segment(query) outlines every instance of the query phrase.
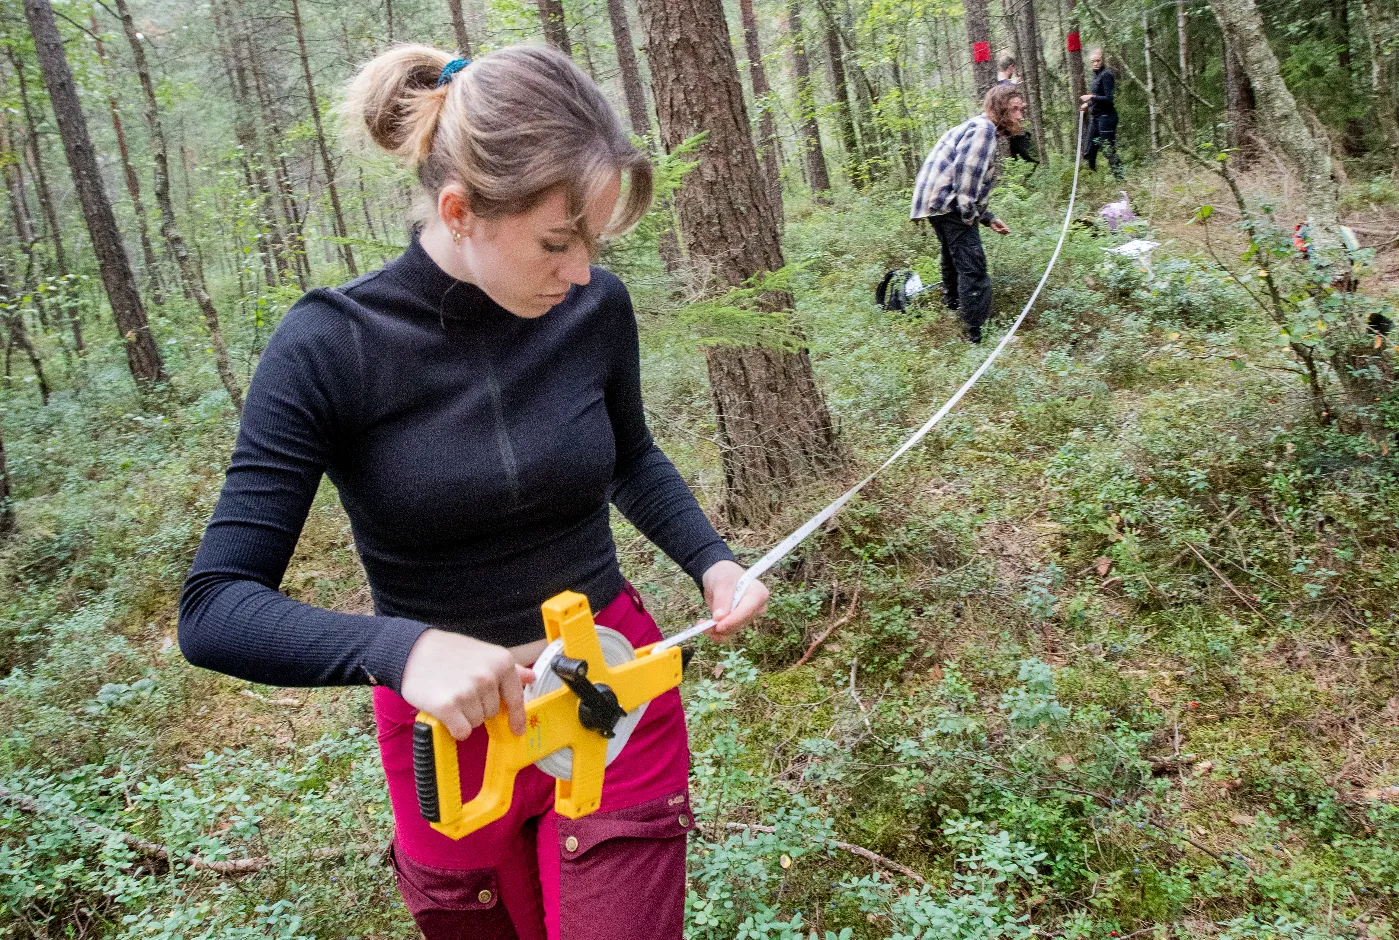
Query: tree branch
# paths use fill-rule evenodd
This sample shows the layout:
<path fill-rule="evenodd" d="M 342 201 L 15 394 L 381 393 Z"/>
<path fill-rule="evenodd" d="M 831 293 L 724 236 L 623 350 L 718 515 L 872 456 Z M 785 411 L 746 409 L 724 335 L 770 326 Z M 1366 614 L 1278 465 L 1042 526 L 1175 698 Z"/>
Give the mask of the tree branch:
<path fill-rule="evenodd" d="M 830 845 L 847 852 L 854 854 L 886 868 L 900 873 L 922 885 L 926 885 L 927 881 L 915 871 L 861 846 L 837 840 L 831 840 Z M 751 831 L 772 834 L 776 832 L 775 827 L 751 824 L 729 822 L 725 824 L 727 829 L 737 831 Z"/>

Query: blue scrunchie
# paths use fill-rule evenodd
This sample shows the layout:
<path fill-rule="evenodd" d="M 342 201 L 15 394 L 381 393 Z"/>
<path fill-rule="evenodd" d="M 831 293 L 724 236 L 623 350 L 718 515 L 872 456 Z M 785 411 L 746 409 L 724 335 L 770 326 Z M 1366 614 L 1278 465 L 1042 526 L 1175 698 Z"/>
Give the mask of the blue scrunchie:
<path fill-rule="evenodd" d="M 472 61 L 469 59 L 458 58 L 451 61 L 443 67 L 436 84 L 438 88 L 449 83 L 454 75 L 464 69 Z"/>

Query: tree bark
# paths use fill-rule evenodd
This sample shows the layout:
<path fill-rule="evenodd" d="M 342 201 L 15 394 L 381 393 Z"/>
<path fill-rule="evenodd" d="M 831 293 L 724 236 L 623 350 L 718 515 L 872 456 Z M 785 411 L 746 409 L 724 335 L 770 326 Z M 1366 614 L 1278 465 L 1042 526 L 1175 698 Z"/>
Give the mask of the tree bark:
<path fill-rule="evenodd" d="M 1149 12 L 1143 12 L 1142 21 L 1148 114 L 1150 147 L 1154 153 L 1160 149 L 1158 118 L 1154 72 L 1152 61 L 1152 36 Z"/>
<path fill-rule="evenodd" d="M 54 252 L 58 272 L 60 276 L 67 277 L 69 273 L 64 242 L 46 172 L 44 156 L 41 151 L 37 117 L 28 93 L 26 74 L 23 65 L 17 58 L 12 47 L 7 47 L 7 53 L 16 74 L 21 100 L 21 106 L 25 119 L 29 146 L 32 156 L 32 170 L 38 197 Z"/>
<path fill-rule="evenodd" d="M 103 189 L 100 170 L 49 0 L 23 0 L 26 17 L 35 40 L 36 54 L 56 117 L 67 158 L 98 263 L 101 278 L 111 305 L 119 334 L 123 338 L 131 372 L 139 385 L 148 386 L 166 379 L 161 357 L 151 334 L 145 311 L 108 197 Z"/>
<path fill-rule="evenodd" d="M 0 539 L 6 538 L 13 534 L 16 528 L 16 519 L 11 485 L 5 453 L 3 434 L 3 427 L 0 427 Z"/>
<path fill-rule="evenodd" d="M 536 0 L 539 14 L 546 41 L 568 56 L 572 57 L 572 46 L 568 32 L 564 6 L 561 0 Z"/>
<path fill-rule="evenodd" d="M 1038 51 L 1032 18 L 1033 10 L 1033 0 L 1004 0 L 1005 14 L 1016 39 L 1017 58 L 1021 82 L 1019 86 L 1024 95 L 1027 113 L 1038 153 L 1043 155 L 1046 151 Z"/>
<path fill-rule="evenodd" d="M 150 236 L 147 212 L 141 196 L 140 180 L 132 162 L 119 107 L 114 91 L 100 30 L 94 13 L 90 17 L 96 51 L 108 86 L 108 105 L 122 163 L 124 175 L 135 218 L 152 301 L 158 306 L 163 305 L 164 299 L 158 263 Z"/>
<path fill-rule="evenodd" d="M 1189 49 L 1188 22 L 1186 11 L 1185 0 L 1175 0 L 1178 41 L 1179 76 L 1182 93 L 1180 101 L 1180 110 L 1183 134 L 1187 141 L 1193 140 L 1194 134 L 1193 107 L 1192 95 L 1194 91 L 1189 72 Z"/>
<path fill-rule="evenodd" d="M 1249 144 L 1253 132 L 1255 103 L 1252 85 L 1232 45 L 1226 35 L 1225 42 L 1224 65 L 1226 92 L 1226 114 L 1227 118 L 1226 147 L 1236 151 L 1240 164 L 1248 163 L 1252 156 Z"/>
<path fill-rule="evenodd" d="M 207 290 L 202 267 L 191 254 L 178 226 L 171 197 L 168 151 L 163 127 L 160 120 L 155 92 L 144 50 L 126 0 L 114 0 L 114 4 L 131 51 L 145 105 L 145 117 L 151 145 L 154 168 L 154 195 L 162 217 L 162 233 L 170 253 L 174 258 L 186 289 L 199 307 L 214 353 L 217 372 L 238 413 L 242 413 L 242 391 L 232 371 L 226 342 L 221 330 L 218 313 Z"/>
<path fill-rule="evenodd" d="M 332 208 L 333 231 L 340 240 L 339 252 L 351 277 L 358 277 L 358 272 L 352 249 L 348 241 L 349 235 L 335 178 L 335 172 L 324 129 L 308 56 L 300 10 L 299 0 L 291 0 L 292 16 L 309 108 L 312 118 L 318 148 L 322 160 L 328 193 Z"/>
<path fill-rule="evenodd" d="M 447 0 L 453 28 L 454 37 L 459 54 L 467 59 L 472 57 L 472 47 L 463 12 L 462 0 Z"/>
<path fill-rule="evenodd" d="M 1361 10 L 1368 39 L 1371 64 L 1370 81 L 1378 122 L 1393 159 L 1399 159 L 1399 111 L 1396 107 L 1395 84 L 1395 55 L 1393 43 L 1385 41 L 1391 38 L 1393 29 L 1392 20 L 1380 0 L 1361 0 Z"/>
<path fill-rule="evenodd" d="M 642 0 L 640 6 L 663 144 L 669 152 L 699 131 L 709 131 L 695 169 L 688 174 L 675 203 L 692 263 L 705 268 L 710 289 L 736 286 L 784 265 L 778 228 L 759 166 L 721 0 Z M 719 432 L 725 479 L 724 515 L 734 525 L 755 525 L 770 517 L 795 485 L 815 478 L 841 460 L 834 428 L 805 352 L 755 346 L 723 345 L 709 347 L 706 355 Z M 790 307 L 790 296 L 770 291 L 763 306 L 775 310 Z"/>
<path fill-rule="evenodd" d="M 781 173 L 775 122 L 769 100 L 771 93 L 763 61 L 756 18 L 752 0 L 738 0 L 755 108 L 758 113 L 758 151 L 761 158 L 761 170 L 770 211 L 775 213 L 780 226 L 783 214 L 781 187 Z"/>
<path fill-rule="evenodd" d="M 968 41 L 971 54 L 976 100 L 978 105 L 988 90 L 997 80 L 995 67 L 989 52 L 992 38 L 991 31 L 991 23 L 987 0 L 964 0 Z M 984 61 L 977 61 L 976 48 L 984 42 L 987 52 Z"/>
<path fill-rule="evenodd" d="M 0 258 L 0 299 L 8 306 L 2 315 L 9 334 L 7 345 L 5 379 L 9 379 L 9 346 L 17 347 L 23 351 L 29 361 L 39 389 L 42 405 L 49 404 L 50 390 L 41 360 L 29 336 L 24 320 L 24 313 L 19 303 L 22 297 L 32 292 L 34 272 L 33 244 L 31 241 L 27 255 L 28 269 L 22 285 L 16 291 L 4 261 Z"/>
<path fill-rule="evenodd" d="M 846 73 L 840 35 L 828 2 L 822 2 L 821 7 L 826 47 L 831 70 L 833 94 L 836 106 L 836 114 L 846 154 L 847 173 L 854 188 L 862 190 L 868 187 L 869 179 L 860 148 L 851 107 L 849 82 Z"/>
<path fill-rule="evenodd" d="M 1307 194 L 1312 230 L 1323 240 L 1334 238 L 1338 223 L 1339 189 L 1333 174 L 1328 143 L 1316 138 L 1283 80 L 1278 62 L 1265 35 L 1261 16 L 1254 0 L 1210 0 L 1210 5 L 1253 84 L 1259 120 L 1257 128 L 1286 158 L 1300 179 Z"/>
<path fill-rule="evenodd" d="M 807 166 L 812 193 L 819 202 L 832 187 L 831 186 L 816 114 L 816 101 L 810 77 L 810 70 L 802 24 L 800 0 L 788 0 L 788 22 L 791 35 L 793 65 L 798 117 L 803 149 L 803 156 Z"/>
<path fill-rule="evenodd" d="M 1087 90 L 1083 57 L 1081 49 L 1080 24 L 1076 11 L 1077 0 L 1067 0 L 1068 15 L 1067 22 L 1068 34 L 1065 38 L 1065 56 L 1075 108 L 1078 106 Z M 1073 42 L 1069 42 L 1072 36 Z"/>
<path fill-rule="evenodd" d="M 645 138 L 650 136 L 651 128 L 645 92 L 624 0 L 607 0 L 612 33 L 632 130 L 635 136 Z"/>

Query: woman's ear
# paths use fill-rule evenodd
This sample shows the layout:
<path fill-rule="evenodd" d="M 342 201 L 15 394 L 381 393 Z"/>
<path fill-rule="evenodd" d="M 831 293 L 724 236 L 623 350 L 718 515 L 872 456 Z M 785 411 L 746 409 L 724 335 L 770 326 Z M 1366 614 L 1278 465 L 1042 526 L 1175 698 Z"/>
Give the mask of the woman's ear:
<path fill-rule="evenodd" d="M 470 203 L 464 187 L 459 183 L 452 183 L 443 187 L 438 196 L 437 212 L 450 233 L 456 236 L 470 236 L 473 232 L 476 221 L 476 217 L 470 208 Z"/>

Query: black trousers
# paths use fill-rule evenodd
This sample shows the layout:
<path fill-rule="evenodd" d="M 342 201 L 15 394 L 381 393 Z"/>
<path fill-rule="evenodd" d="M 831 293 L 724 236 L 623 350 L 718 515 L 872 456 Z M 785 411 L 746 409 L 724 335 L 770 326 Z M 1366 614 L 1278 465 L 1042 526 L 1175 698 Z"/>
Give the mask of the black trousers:
<path fill-rule="evenodd" d="M 967 225 L 956 212 L 929 217 L 928 221 L 937 235 L 941 249 L 941 267 L 945 302 L 950 308 L 958 310 L 963 323 L 969 327 L 980 327 L 990 316 L 992 305 L 991 281 L 988 274 L 986 257 L 980 237 L 979 224 Z"/>
<path fill-rule="evenodd" d="M 1096 171 L 1097 166 L 1096 161 L 1099 151 L 1103 153 L 1114 176 L 1120 179 L 1123 175 L 1120 159 L 1117 152 L 1116 143 L 1117 115 L 1099 115 L 1092 118 L 1089 129 L 1089 140 L 1084 155 L 1090 170 Z"/>

